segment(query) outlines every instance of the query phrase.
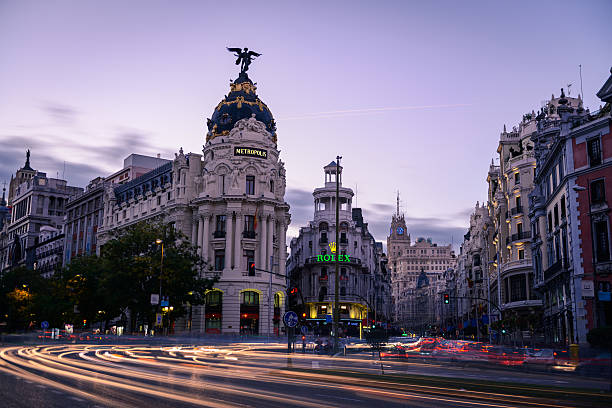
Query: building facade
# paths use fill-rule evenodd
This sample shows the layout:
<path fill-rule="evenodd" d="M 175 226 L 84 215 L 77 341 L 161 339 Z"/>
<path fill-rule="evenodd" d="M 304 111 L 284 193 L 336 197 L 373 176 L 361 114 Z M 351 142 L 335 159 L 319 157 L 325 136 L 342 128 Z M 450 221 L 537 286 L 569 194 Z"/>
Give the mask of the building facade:
<path fill-rule="evenodd" d="M 82 188 L 67 185 L 67 181 L 48 177 L 44 173 L 32 170 L 29 163 L 30 156 L 28 151 L 25 165 L 17 171 L 17 176 L 11 180 L 26 180 L 20 184 L 13 183 L 10 223 L 6 226 L 6 245 L 2 248 L 3 254 L 0 258 L 4 260 L 4 264 L 0 268 L 4 269 L 16 266 L 23 265 L 30 269 L 34 268 L 35 258 L 35 247 L 40 243 L 41 227 L 48 226 L 61 230 L 64 222 L 65 206 L 70 197 L 83 191 Z"/>
<path fill-rule="evenodd" d="M 44 226 L 40 228 L 40 234 L 38 242 L 32 249 L 34 257 L 33 269 L 39 272 L 42 277 L 48 278 L 61 271 L 62 265 L 62 261 L 63 257 L 65 236 L 61 228 L 56 228 L 49 226 Z"/>
<path fill-rule="evenodd" d="M 132 180 L 118 186 L 106 186 L 104 203 L 104 220 L 99 235 L 100 245 L 110 238 L 111 231 L 144 220 L 158 220 L 171 224 L 190 238 L 193 244 L 198 246 L 200 255 L 209 264 L 205 276 L 220 278 L 215 288 L 207 293 L 205 306 L 193 308 L 192 321 L 178 324 L 176 330 L 190 329 L 195 332 L 242 334 L 280 334 L 280 318 L 284 305 L 286 283 L 284 266 L 286 261 L 286 231 L 290 221 L 289 206 L 284 200 L 286 180 L 284 164 L 280 159 L 276 141 L 276 127 L 271 112 L 256 94 L 256 87 L 244 72 L 231 85 L 230 93 L 219 103 L 208 122 L 208 133 L 202 154 L 190 153 L 184 155 L 182 147 L 174 159 Z M 254 277 L 248 276 L 247 264 L 254 261 L 259 270 Z"/>
<path fill-rule="evenodd" d="M 338 256 L 339 268 L 339 303 L 340 333 L 350 336 L 361 336 L 363 329 L 370 326 L 374 321 L 387 324 L 390 316 L 389 278 L 382 250 L 382 244 L 378 245 L 370 233 L 359 208 L 352 208 L 353 190 L 342 186 L 342 167 L 332 162 L 324 167 L 325 185 L 314 190 L 314 218 L 307 226 L 300 228 L 299 236 L 291 241 L 291 255 L 287 264 L 287 271 L 291 284 L 298 288 L 306 314 L 307 325 L 316 334 L 329 334 L 331 330 L 335 292 L 335 261 Z M 339 226 L 336 225 L 336 176 L 339 184 Z M 339 242 L 334 241 L 338 229 Z"/>
<path fill-rule="evenodd" d="M 590 329 L 612 324 L 610 293 L 612 267 L 609 240 L 608 197 L 612 190 L 609 181 L 612 177 L 612 144 L 610 110 L 610 102 L 612 98 L 612 76 L 597 95 L 607 104 L 597 112 L 591 113 L 582 107 L 582 101 L 567 97 L 562 93 L 556 104 L 548 106 L 538 114 L 538 130 L 532 137 L 535 146 L 537 164 L 536 187 L 530 197 L 530 217 L 535 234 L 533 243 L 535 282 L 536 287 L 542 294 L 544 305 L 544 332 L 548 343 L 555 344 L 586 343 L 586 335 Z"/>
<path fill-rule="evenodd" d="M 423 332 L 441 324 L 441 315 L 435 311 L 440 309 L 436 297 L 446 286 L 443 277 L 448 268 L 455 268 L 456 258 L 451 245 L 439 246 L 430 239 L 419 238 L 412 245 L 410 235 L 407 231 L 404 215 L 399 213 L 399 195 L 396 214 L 392 218 L 390 234 L 387 239 L 388 262 L 392 272 L 391 276 L 395 323 L 404 329 L 419 332 Z M 422 300 L 424 290 L 430 298 L 426 303 Z"/>

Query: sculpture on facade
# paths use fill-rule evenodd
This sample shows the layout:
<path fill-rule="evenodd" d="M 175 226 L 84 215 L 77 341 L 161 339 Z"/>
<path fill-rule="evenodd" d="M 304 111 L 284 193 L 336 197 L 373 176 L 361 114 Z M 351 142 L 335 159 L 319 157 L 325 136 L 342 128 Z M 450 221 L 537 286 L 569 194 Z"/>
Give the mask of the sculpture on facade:
<path fill-rule="evenodd" d="M 240 49 L 242 48 L 231 48 L 227 47 L 227 51 L 237 53 L 234 55 L 238 57 L 235 63 L 237 65 L 241 65 L 241 69 L 240 73 L 243 74 L 247 71 L 252 61 L 252 59 L 262 55 L 253 51 L 249 51 L 248 48 Z"/>

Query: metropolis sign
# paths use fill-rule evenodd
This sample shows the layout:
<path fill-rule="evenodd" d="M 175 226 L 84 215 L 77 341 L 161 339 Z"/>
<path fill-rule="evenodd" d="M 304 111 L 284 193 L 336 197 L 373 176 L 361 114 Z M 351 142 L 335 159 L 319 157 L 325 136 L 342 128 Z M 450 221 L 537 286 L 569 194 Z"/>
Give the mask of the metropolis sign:
<path fill-rule="evenodd" d="M 244 156 L 261 158 L 266 159 L 267 157 L 267 150 L 263 149 L 255 148 L 235 147 L 234 150 L 234 156 Z"/>

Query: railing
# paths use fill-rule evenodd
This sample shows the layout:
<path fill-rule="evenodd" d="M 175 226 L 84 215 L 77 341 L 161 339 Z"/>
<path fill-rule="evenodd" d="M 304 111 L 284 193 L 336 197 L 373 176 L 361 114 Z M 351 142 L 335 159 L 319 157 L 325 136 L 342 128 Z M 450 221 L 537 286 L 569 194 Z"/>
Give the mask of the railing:
<path fill-rule="evenodd" d="M 598 274 L 607 274 L 612 273 L 612 261 L 608 261 L 604 262 L 597 262 L 595 265 L 595 272 Z"/>
<path fill-rule="evenodd" d="M 256 232 L 254 231 L 243 231 L 242 235 L 243 235 L 244 238 L 251 239 L 255 239 L 256 237 Z"/>
<path fill-rule="evenodd" d="M 506 242 L 507 244 L 511 242 L 527 239 L 531 239 L 531 231 L 523 231 L 515 234 L 513 234 L 509 237 L 507 237 Z"/>
<path fill-rule="evenodd" d="M 213 234 L 213 238 L 225 238 L 226 234 L 226 231 L 214 231 Z"/>
<path fill-rule="evenodd" d="M 523 213 L 523 209 L 522 206 L 518 206 L 520 207 L 516 207 L 512 208 L 510 212 L 512 216 L 516 215 L 521 214 Z"/>
<path fill-rule="evenodd" d="M 558 260 L 558 261 L 554 263 L 548 268 L 544 271 L 544 276 L 545 280 L 547 280 L 554 276 L 557 273 L 562 270 L 562 264 L 561 260 Z"/>

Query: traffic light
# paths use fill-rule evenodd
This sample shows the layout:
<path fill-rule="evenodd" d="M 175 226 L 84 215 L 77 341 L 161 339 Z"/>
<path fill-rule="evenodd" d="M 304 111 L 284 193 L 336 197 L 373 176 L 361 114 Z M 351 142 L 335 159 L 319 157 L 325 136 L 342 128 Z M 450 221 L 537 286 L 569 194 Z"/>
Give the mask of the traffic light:
<path fill-rule="evenodd" d="M 248 276 L 255 276 L 255 263 L 253 262 L 249 262 L 248 265 Z"/>
<path fill-rule="evenodd" d="M 298 288 L 296 287 L 292 287 L 288 289 L 288 305 L 291 310 L 295 310 L 297 306 L 298 302 Z"/>
<path fill-rule="evenodd" d="M 443 298 L 444 304 L 449 304 L 450 300 L 449 294 L 445 294 L 447 293 L 443 294 Z"/>

